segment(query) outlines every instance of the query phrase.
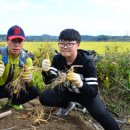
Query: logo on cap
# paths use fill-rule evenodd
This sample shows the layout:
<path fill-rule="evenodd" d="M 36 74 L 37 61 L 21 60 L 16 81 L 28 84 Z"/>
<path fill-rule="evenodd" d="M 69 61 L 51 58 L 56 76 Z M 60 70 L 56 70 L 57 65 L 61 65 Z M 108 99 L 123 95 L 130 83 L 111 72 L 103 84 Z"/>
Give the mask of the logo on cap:
<path fill-rule="evenodd" d="M 14 28 L 14 34 L 20 34 L 21 32 L 20 28 Z"/>

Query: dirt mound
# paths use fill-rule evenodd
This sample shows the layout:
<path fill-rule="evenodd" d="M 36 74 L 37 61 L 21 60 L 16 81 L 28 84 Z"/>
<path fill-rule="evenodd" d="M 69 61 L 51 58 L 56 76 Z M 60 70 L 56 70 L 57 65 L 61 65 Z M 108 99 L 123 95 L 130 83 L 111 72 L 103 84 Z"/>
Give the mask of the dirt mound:
<path fill-rule="evenodd" d="M 20 111 L 17 111 L 6 106 L 1 110 L 0 109 L 0 113 L 10 110 L 12 111 L 12 114 L 7 116 L 0 119 L 0 130 L 44 130 L 42 129 L 47 130 L 102 130 L 102 128 L 88 115 L 89 116 L 85 116 L 79 112 L 75 111 L 71 111 L 66 117 L 60 118 L 52 115 L 56 108 L 44 107 L 41 105 L 37 99 L 34 100 L 25 104 L 24 105 L 24 110 Z M 127 130 L 130 129 L 130 127 L 126 128 L 128 127 L 121 126 L 122 128 L 120 129 L 125 130 Z"/>

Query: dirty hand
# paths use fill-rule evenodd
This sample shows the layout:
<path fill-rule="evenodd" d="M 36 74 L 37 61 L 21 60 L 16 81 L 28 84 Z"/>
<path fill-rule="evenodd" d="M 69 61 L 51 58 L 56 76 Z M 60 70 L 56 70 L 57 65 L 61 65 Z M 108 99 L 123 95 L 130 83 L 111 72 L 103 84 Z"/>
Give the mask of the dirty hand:
<path fill-rule="evenodd" d="M 79 74 L 72 72 L 68 73 L 67 74 L 67 80 L 74 84 L 77 88 L 81 88 L 83 85 L 83 81 L 81 79 Z"/>
<path fill-rule="evenodd" d="M 42 63 L 42 67 L 43 71 L 47 72 L 48 71 L 50 70 L 51 64 L 50 60 L 46 59 L 43 59 Z"/>
<path fill-rule="evenodd" d="M 32 75 L 31 68 L 30 70 L 28 66 L 28 69 L 25 70 L 22 75 L 22 79 L 26 82 L 28 83 L 32 81 Z"/>
<path fill-rule="evenodd" d="M 4 64 L 1 60 L 0 62 L 0 77 L 3 75 L 5 68 Z"/>

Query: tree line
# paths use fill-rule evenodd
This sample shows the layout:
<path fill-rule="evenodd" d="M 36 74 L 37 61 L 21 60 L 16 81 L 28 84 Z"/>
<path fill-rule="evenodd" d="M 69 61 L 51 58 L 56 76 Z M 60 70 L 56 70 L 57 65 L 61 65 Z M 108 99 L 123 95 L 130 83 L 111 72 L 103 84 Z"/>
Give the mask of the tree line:
<path fill-rule="evenodd" d="M 97 42 L 104 41 L 130 41 L 130 36 L 127 35 L 123 36 L 115 36 L 101 35 L 95 36 L 85 35 L 81 35 L 81 41 L 99 41 Z M 26 36 L 26 41 L 34 41 L 38 42 L 47 41 L 58 41 L 58 36 L 53 36 L 45 34 L 44 35 L 38 36 Z M 6 35 L 0 35 L 0 42 L 6 41 Z"/>

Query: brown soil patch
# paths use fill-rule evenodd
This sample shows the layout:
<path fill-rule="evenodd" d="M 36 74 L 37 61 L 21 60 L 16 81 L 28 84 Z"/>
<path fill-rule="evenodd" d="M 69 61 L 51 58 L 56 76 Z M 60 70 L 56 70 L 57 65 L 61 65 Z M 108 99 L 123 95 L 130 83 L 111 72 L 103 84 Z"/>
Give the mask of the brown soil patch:
<path fill-rule="evenodd" d="M 24 110 L 20 111 L 17 111 L 13 109 L 6 106 L 1 110 L 0 109 L 0 113 L 10 110 L 12 111 L 12 114 L 7 116 L 0 119 L 0 130 L 97 130 L 96 126 L 97 128 L 98 126 L 98 130 L 102 130 L 101 128 L 89 115 L 85 116 L 86 115 L 79 113 L 81 112 L 73 111 L 71 112 L 66 116 L 62 118 L 57 117 L 52 115 L 53 111 L 54 113 L 55 108 L 45 107 L 41 105 L 37 99 L 34 100 L 25 104 L 24 105 Z M 121 125 L 121 130 L 130 130 L 130 125 Z"/>

